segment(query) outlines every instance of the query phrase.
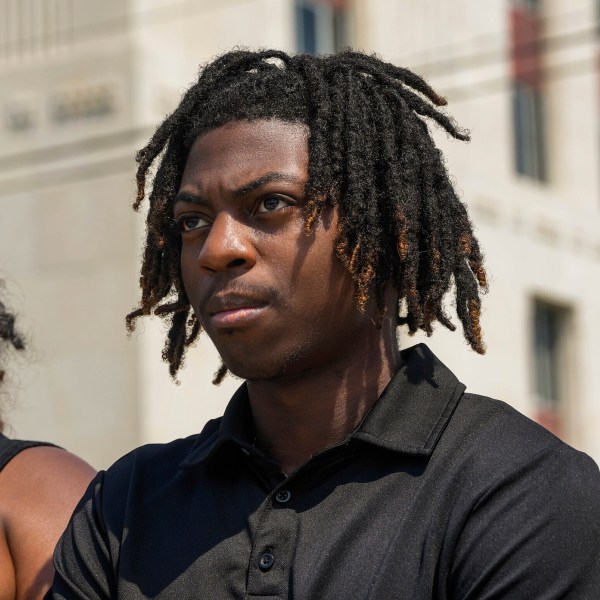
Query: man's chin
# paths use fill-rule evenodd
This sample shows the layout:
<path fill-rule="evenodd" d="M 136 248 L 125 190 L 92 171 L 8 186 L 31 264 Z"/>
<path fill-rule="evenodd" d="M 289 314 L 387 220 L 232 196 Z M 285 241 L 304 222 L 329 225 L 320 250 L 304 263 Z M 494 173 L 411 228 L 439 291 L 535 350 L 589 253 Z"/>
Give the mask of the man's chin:
<path fill-rule="evenodd" d="M 250 381 L 262 381 L 283 379 L 294 375 L 298 365 L 298 358 L 295 354 L 291 354 L 283 360 L 258 361 L 249 359 L 239 360 L 232 359 L 231 357 L 223 358 L 223 362 L 227 367 L 230 373 L 236 377 Z"/>
<path fill-rule="evenodd" d="M 241 365 L 237 363 L 225 362 L 229 372 L 235 377 L 249 381 L 262 381 L 276 379 L 280 378 L 283 374 L 281 369 L 274 369 L 272 365 L 249 365 L 247 364 Z"/>

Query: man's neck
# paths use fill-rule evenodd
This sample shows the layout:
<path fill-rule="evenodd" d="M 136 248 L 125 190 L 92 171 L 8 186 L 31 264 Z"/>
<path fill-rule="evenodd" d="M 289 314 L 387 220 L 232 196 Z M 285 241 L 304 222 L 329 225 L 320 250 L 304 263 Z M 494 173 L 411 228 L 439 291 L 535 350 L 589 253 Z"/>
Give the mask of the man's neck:
<path fill-rule="evenodd" d="M 257 443 L 267 454 L 277 461 L 284 473 L 290 474 L 317 453 L 342 441 L 354 430 L 378 398 L 400 365 L 400 358 L 395 339 L 391 342 L 382 338 L 376 352 L 357 353 L 357 356 L 349 356 L 335 364 L 305 372 L 298 376 L 284 379 L 248 382 L 248 392 L 256 429 Z"/>

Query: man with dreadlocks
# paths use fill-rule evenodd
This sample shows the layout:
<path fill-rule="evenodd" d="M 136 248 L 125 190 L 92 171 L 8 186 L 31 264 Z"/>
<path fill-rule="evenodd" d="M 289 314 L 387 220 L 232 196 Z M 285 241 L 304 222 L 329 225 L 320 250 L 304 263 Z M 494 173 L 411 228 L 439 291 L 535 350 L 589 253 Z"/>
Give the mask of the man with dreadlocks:
<path fill-rule="evenodd" d="M 169 328 L 163 356 L 175 378 L 188 348 L 204 329 L 223 357 L 216 383 L 229 372 L 245 380 L 221 417 L 208 423 L 200 434 L 165 445 L 151 445 L 135 450 L 97 477 L 82 500 L 55 553 L 54 598 L 361 599 L 600 598 L 600 476 L 594 463 L 503 403 L 468 393 L 453 375 L 423 344 L 398 352 L 397 326 L 431 333 L 435 322 L 455 329 L 444 309 L 444 297 L 453 288 L 457 315 L 470 347 L 483 354 L 479 295 L 487 286 L 481 253 L 464 205 L 457 197 L 424 121 L 432 120 L 458 140 L 468 138 L 439 107 L 446 103 L 417 75 L 362 53 L 347 51 L 331 56 L 288 55 L 278 51 L 233 51 L 210 63 L 139 155 L 137 209 L 142 205 L 152 164 L 159 160 L 149 199 L 140 306 L 127 317 L 130 330 L 138 317 L 154 314 L 166 320 Z"/>

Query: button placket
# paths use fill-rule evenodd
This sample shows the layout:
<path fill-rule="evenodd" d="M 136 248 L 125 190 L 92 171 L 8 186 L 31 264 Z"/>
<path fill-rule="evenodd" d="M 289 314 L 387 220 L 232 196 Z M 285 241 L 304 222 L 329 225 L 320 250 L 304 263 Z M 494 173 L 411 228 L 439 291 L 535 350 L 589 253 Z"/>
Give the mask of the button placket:
<path fill-rule="evenodd" d="M 252 517 L 249 523 L 251 528 L 250 532 L 253 540 L 253 549 L 250 557 L 246 593 L 248 598 L 269 597 L 288 598 L 290 581 L 290 570 L 297 541 L 298 528 L 297 523 L 297 515 L 294 510 L 290 510 L 288 502 L 291 497 L 290 491 L 273 486 L 274 490 L 265 499 L 259 510 Z"/>

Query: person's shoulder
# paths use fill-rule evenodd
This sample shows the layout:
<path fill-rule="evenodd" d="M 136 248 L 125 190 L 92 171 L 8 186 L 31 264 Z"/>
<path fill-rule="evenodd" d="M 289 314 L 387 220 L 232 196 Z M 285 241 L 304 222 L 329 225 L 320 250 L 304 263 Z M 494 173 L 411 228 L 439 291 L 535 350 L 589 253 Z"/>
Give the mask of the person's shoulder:
<path fill-rule="evenodd" d="M 457 435 L 462 436 L 468 433 L 469 440 L 477 441 L 480 450 L 487 447 L 493 450 L 497 446 L 502 447 L 505 452 L 513 448 L 516 455 L 534 453 L 561 443 L 559 438 L 552 433 L 505 402 L 482 395 L 466 392 L 462 396 L 451 419 L 451 423 Z"/>
<path fill-rule="evenodd" d="M 2 559 L 2 569 L 14 570 L 17 583 L 36 597 L 41 596 L 50 583 L 52 574 L 49 565 L 53 550 L 61 533 L 65 528 L 74 508 L 95 473 L 94 469 L 80 458 L 58 447 L 47 445 L 34 445 L 26 447 L 21 443 L 16 445 L 19 450 L 0 472 L 0 522 L 2 541 L 10 550 L 10 554 Z"/>
<path fill-rule="evenodd" d="M 460 597 L 482 594 L 482 590 L 501 589 L 506 585 L 511 585 L 512 597 L 530 597 L 534 590 L 545 590 L 551 581 L 553 590 L 568 589 L 578 598 L 592 598 L 599 582 L 600 548 L 600 473 L 595 462 L 504 402 L 466 393 L 460 400 L 436 451 L 435 476 L 449 478 L 450 483 L 445 490 L 449 499 L 457 538 L 452 551 L 452 584 Z"/>
<path fill-rule="evenodd" d="M 14 456 L 2 471 L 3 483 L 2 488 L 5 495 L 9 494 L 21 500 L 28 498 L 36 504 L 43 504 L 43 498 L 51 498 L 55 504 L 66 496 L 71 503 L 73 494 L 80 496 L 95 472 L 89 464 L 77 456 L 61 448 L 49 445 L 38 445 L 24 449 Z"/>
<path fill-rule="evenodd" d="M 110 525 L 114 531 L 122 530 L 128 507 L 135 507 L 140 510 L 153 495 L 172 486 L 178 487 L 186 472 L 180 467 L 196 449 L 205 445 L 217 437 L 221 418 L 208 421 L 200 433 L 166 443 L 152 443 L 143 445 L 130 451 L 105 470 L 100 471 L 92 482 L 77 508 L 76 513 L 88 510 L 86 506 L 91 499 L 93 510 L 101 516 L 101 521 Z"/>
<path fill-rule="evenodd" d="M 596 464 L 590 457 L 567 444 L 552 433 L 505 402 L 477 394 L 465 393 L 458 404 L 448 428 L 452 442 L 459 450 L 464 462 L 469 464 L 471 473 L 482 481 L 494 481 L 530 470 L 560 478 L 566 483 L 570 480 L 573 486 L 600 491 L 600 473 Z"/>
<path fill-rule="evenodd" d="M 0 474 L 1 479 L 0 492 L 0 502 L 3 519 L 12 524 L 15 531 L 21 528 L 22 524 L 28 522 L 39 522 L 46 523 L 45 527 L 50 527 L 56 522 L 57 535 L 66 524 L 68 518 L 77 502 L 94 476 L 95 470 L 81 458 L 58 447 L 41 445 L 27 448 L 19 452 L 5 467 Z"/>
<path fill-rule="evenodd" d="M 221 418 L 217 418 L 208 421 L 199 433 L 165 443 L 150 443 L 138 447 L 123 456 L 107 469 L 104 475 L 104 480 L 111 479 L 117 479 L 121 476 L 131 477 L 133 472 L 138 477 L 151 475 L 155 477 L 164 478 L 174 474 L 178 468 L 195 449 L 206 445 L 218 435 Z"/>

